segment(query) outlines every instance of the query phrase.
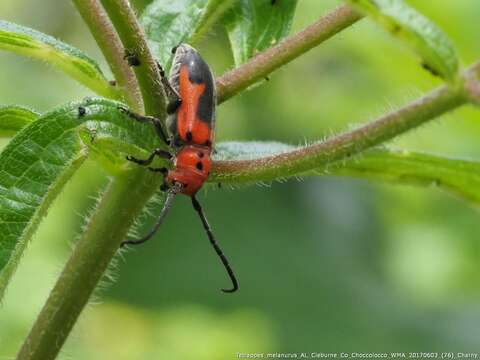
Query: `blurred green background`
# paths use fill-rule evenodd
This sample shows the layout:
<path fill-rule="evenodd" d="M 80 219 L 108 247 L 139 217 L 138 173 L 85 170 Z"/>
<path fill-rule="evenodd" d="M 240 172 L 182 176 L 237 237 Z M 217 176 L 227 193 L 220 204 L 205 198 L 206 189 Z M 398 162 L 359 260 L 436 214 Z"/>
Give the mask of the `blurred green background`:
<path fill-rule="evenodd" d="M 480 347 L 478 328 L 480 321 L 480 253 L 478 209 L 433 188 L 410 188 L 328 176 L 241 188 L 203 191 L 201 196 L 212 226 L 240 279 L 241 291 L 234 295 L 224 295 L 218 290 L 229 282 L 186 198 L 179 199 L 154 240 L 121 256 L 62 350 L 61 359 L 121 360 L 140 359 L 235 359 L 237 352 L 280 352 L 477 351 Z M 277 140 L 293 144 L 320 139 L 394 109 L 440 83 L 420 67 L 418 59 L 367 18 L 272 75 L 270 81 L 223 104 L 218 110 L 217 141 L 238 140 Z M 92 163 L 87 163 L 63 192 L 34 239 L 15 276 L 0 310 L 0 360 L 14 356 L 45 300 L 68 255 L 96 194 L 107 181 L 103 171 Z M 41 63 L 2 52 L 0 56 L 0 104 L 25 104 L 42 111 L 90 94 L 69 78 Z M 1 0 L 0 18 L 44 31 L 82 49 L 102 63 L 104 71 L 108 70 L 89 32 L 69 1 Z M 393 141 L 392 146 L 465 158 L 480 159 L 480 112 L 470 107 L 464 107 Z M 407 1 L 442 27 L 453 41 L 465 66 L 480 57 L 478 36 L 479 0 Z M 218 75 L 233 65 L 225 32 L 218 26 L 203 42 L 199 49 Z M 339 3 L 332 0 L 301 0 L 292 29 L 296 32 Z M 139 10 L 148 2 L 137 1 Z"/>

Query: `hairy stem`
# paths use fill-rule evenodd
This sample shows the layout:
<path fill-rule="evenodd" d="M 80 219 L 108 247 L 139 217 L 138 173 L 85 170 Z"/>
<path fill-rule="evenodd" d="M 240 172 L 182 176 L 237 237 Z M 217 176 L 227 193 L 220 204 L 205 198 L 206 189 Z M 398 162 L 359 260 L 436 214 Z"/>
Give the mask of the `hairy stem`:
<path fill-rule="evenodd" d="M 363 17 L 362 15 L 347 5 L 341 5 L 314 23 L 298 33 L 291 36 L 285 39 L 277 45 L 270 48 L 260 53 L 244 64 L 226 73 L 216 80 L 218 104 L 226 100 L 260 80 L 270 73 L 301 55 L 341 31 L 350 26 Z"/>
<path fill-rule="evenodd" d="M 468 91 L 462 86 L 454 87 L 444 86 L 434 90 L 400 109 L 356 129 L 331 138 L 325 141 L 277 155 L 250 160 L 226 161 L 218 161 L 214 163 L 213 168 L 212 180 L 216 181 L 237 183 L 241 182 L 262 181 L 272 180 L 279 177 L 286 177 L 300 174 L 326 164 L 351 157 L 364 150 L 393 138 L 469 101 Z M 473 66 L 463 74 L 464 83 L 468 84 L 470 79 L 476 78 L 476 73 L 480 67 L 480 62 Z"/>
<path fill-rule="evenodd" d="M 145 113 L 163 119 L 166 111 L 165 96 L 163 89 L 161 85 L 160 77 L 156 62 L 151 53 L 146 42 L 145 35 L 128 0 L 100 0 L 115 28 L 116 29 L 126 51 L 137 58 L 139 63 L 134 69 L 137 78 L 144 103 Z"/>
<path fill-rule="evenodd" d="M 472 76 L 472 77 L 467 78 L 465 82 L 465 88 L 471 102 L 476 105 L 480 105 L 480 82 L 477 75 L 476 77 Z"/>
<path fill-rule="evenodd" d="M 17 360 L 46 360 L 55 359 L 84 307 L 118 249 L 120 244 L 126 237 L 127 232 L 136 217 L 159 186 L 162 177 L 152 175 L 140 168 L 123 175 L 116 175 L 103 195 L 84 233 L 75 248 L 62 273 L 18 354 Z M 165 96 L 160 81 L 156 63 L 148 49 L 144 35 L 127 0 L 102 0 L 103 5 L 125 48 L 137 56 L 141 66 L 134 67 L 146 113 L 162 119 L 165 117 Z"/>
<path fill-rule="evenodd" d="M 112 24 L 98 0 L 72 0 L 77 9 L 84 20 L 107 61 L 116 81 L 116 85 L 122 89 L 127 103 L 138 112 L 143 108 L 143 104 L 138 85 L 134 72 L 123 59 L 124 53 L 124 48 Z"/>
<path fill-rule="evenodd" d="M 125 239 L 129 228 L 135 217 L 142 209 L 157 187 L 159 181 L 158 177 L 153 178 L 142 169 L 135 169 L 126 175 L 115 177 L 109 185 L 88 225 L 86 230 L 76 245 L 74 250 L 41 312 L 17 356 L 17 360 L 48 360 L 55 359 L 78 317 L 108 266 L 112 258 L 118 251 L 121 241 Z"/>

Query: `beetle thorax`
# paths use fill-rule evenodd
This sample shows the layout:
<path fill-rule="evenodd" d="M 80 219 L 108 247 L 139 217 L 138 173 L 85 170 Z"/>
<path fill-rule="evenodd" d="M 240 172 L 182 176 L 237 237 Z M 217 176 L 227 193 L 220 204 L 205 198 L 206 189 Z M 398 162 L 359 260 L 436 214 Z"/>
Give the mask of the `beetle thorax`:
<path fill-rule="evenodd" d="M 174 183 L 178 183 L 182 184 L 182 189 L 181 193 L 188 195 L 193 195 L 199 190 L 207 179 L 209 175 L 211 167 L 211 160 L 210 156 L 211 150 L 209 147 L 197 145 L 187 145 L 180 149 L 176 156 L 174 169 L 169 171 L 167 178 L 167 182 L 171 185 Z"/>

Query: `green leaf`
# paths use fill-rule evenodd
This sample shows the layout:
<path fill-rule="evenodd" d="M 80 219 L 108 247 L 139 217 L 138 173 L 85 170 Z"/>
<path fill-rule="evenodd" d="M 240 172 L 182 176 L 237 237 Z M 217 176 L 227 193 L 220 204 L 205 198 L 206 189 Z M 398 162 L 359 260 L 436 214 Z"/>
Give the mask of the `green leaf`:
<path fill-rule="evenodd" d="M 458 79 L 459 71 L 459 63 L 456 51 L 449 39 L 441 29 L 424 16 L 409 6 L 402 0 L 348 0 L 350 3 L 361 11 L 370 16 L 394 36 L 404 43 L 420 56 L 422 60 L 422 66 L 433 74 L 439 76 L 452 83 Z"/>
<path fill-rule="evenodd" d="M 0 300 L 3 295 L 10 278 L 28 242 L 53 201 L 74 172 L 82 163 L 89 153 L 100 159 L 108 159 L 111 170 L 117 164 L 115 171 L 121 171 L 130 166 L 125 160 L 125 155 L 129 153 L 146 155 L 147 151 L 159 146 L 157 137 L 151 127 L 135 122 L 118 111 L 118 103 L 103 99 L 88 99 L 81 103 L 72 103 L 46 114 L 23 129 L 12 139 L 0 155 Z M 86 110 L 85 115 L 80 117 L 78 108 L 81 104 Z"/>
<path fill-rule="evenodd" d="M 193 47 L 210 30 L 213 25 L 225 12 L 233 3 L 236 0 L 183 0 L 173 1 L 155 0 L 145 10 L 141 18 L 141 22 L 144 27 L 146 33 L 149 41 L 149 46 L 164 67 L 169 69 L 172 55 L 170 50 L 181 43 L 190 43 Z"/>
<path fill-rule="evenodd" d="M 10 137 L 15 134 L 24 127 L 29 124 L 40 116 L 40 114 L 30 109 L 24 107 L 18 106 L 2 106 L 0 109 L 0 137 Z"/>
<path fill-rule="evenodd" d="M 335 163 L 333 167 L 327 170 L 332 170 L 332 174 L 357 177 L 399 184 L 438 188 L 470 202 L 477 206 L 480 205 L 480 162 L 471 160 L 454 159 L 430 154 L 396 150 L 377 149 L 367 152 L 356 160 L 349 160 L 343 164 Z"/>
<path fill-rule="evenodd" d="M 468 160 L 452 159 L 434 155 L 414 152 L 392 150 L 377 148 L 365 152 L 357 157 L 327 165 L 300 175 L 311 176 L 339 175 L 392 183 L 396 184 L 429 187 L 437 187 L 445 191 L 480 206 L 480 162 Z M 257 159 L 277 155 L 297 149 L 299 147 L 273 142 L 226 142 L 217 145 L 216 150 L 215 160 L 225 160 L 236 161 Z M 218 174 L 214 172 L 210 178 L 211 182 L 238 184 L 240 182 L 231 174 Z M 282 179 L 282 173 L 277 173 L 270 180 Z M 242 182 L 244 182 L 244 175 L 242 174 Z"/>
<path fill-rule="evenodd" d="M 90 89 L 99 95 L 109 98 L 116 99 L 120 99 L 120 91 L 109 84 L 96 62 L 79 50 L 50 36 L 26 27 L 4 21 L 0 21 L 0 49 L 6 50 L 11 52 L 45 61 L 60 69 L 76 80 Z"/>
<path fill-rule="evenodd" d="M 226 26 L 234 57 L 235 63 L 237 66 L 245 62 L 257 53 L 270 47 L 289 34 L 296 8 L 297 0 L 279 0 L 275 1 L 267 0 L 239 0 L 229 14 Z"/>

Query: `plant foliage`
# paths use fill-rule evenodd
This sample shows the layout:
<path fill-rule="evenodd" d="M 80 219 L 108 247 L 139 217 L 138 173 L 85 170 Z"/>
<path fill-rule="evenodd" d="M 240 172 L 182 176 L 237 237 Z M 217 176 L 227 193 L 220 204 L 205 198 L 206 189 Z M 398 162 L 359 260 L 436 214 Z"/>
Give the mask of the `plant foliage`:
<path fill-rule="evenodd" d="M 150 126 L 136 123 L 119 110 L 119 92 L 105 77 L 96 62 L 79 50 L 47 35 L 31 29 L 0 20 L 0 49 L 44 61 L 56 67 L 101 97 L 72 102 L 42 115 L 24 107 L 5 105 L 0 108 L 0 137 L 13 137 L 0 154 L 0 300 L 27 244 L 54 200 L 71 177 L 87 157 L 97 160 L 113 178 L 128 172 L 131 166 L 125 159 L 125 155 L 145 156 L 160 143 Z M 225 28 L 228 34 L 235 64 L 240 66 L 258 53 L 281 41 L 289 34 L 297 5 L 297 0 L 262 1 L 252 0 L 185 0 L 171 1 L 155 0 L 146 9 L 141 18 L 151 49 L 158 60 L 168 68 L 171 60 L 171 49 L 183 41 L 195 44 L 218 24 Z M 297 172 L 296 176 L 336 175 L 365 178 L 402 184 L 425 186 L 434 185 L 474 203 L 480 204 L 480 163 L 425 154 L 379 148 L 368 151 L 357 157 L 348 156 L 344 159 L 312 167 L 309 171 Z M 450 83 L 459 83 L 459 61 L 454 48 L 444 33 L 433 23 L 401 0 L 349 0 L 348 2 L 386 29 L 420 57 L 426 69 Z M 217 144 L 216 161 L 241 161 L 277 157 L 299 148 L 284 144 L 269 142 L 230 142 Z M 240 184 L 243 180 L 217 172 L 209 180 Z M 272 171 L 270 181 L 282 179 L 284 173 Z M 247 180 L 252 183 L 257 180 L 252 176 Z M 287 164 L 292 170 L 296 164 Z"/>

